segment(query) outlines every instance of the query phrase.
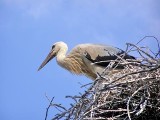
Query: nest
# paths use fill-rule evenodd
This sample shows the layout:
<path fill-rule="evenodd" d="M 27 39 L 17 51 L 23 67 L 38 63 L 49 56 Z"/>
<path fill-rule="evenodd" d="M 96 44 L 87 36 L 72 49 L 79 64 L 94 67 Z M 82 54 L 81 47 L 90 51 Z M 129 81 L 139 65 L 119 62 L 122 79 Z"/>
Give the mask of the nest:
<path fill-rule="evenodd" d="M 46 113 L 46 118 L 47 116 L 49 107 L 52 106 L 59 109 L 60 113 L 56 114 L 53 120 L 65 119 L 68 120 L 126 120 L 160 120 L 160 62 L 159 58 L 160 53 L 151 54 L 141 47 L 138 47 L 138 43 L 137 45 L 127 43 L 127 52 L 136 51 L 140 56 L 140 58 L 133 60 L 127 60 L 123 59 L 123 56 L 118 56 L 118 63 L 124 66 L 124 68 L 122 71 L 114 73 L 110 73 L 117 62 L 117 61 L 111 61 L 110 65 L 106 68 L 102 74 L 98 74 L 97 80 L 88 85 L 84 85 L 83 87 L 87 87 L 86 91 L 81 95 L 71 96 L 67 96 L 75 101 L 75 103 L 71 104 L 71 108 L 67 109 L 62 106 L 58 104 L 52 104 L 53 98 L 51 101 Z M 158 42 L 158 49 L 160 49 Z M 144 40 L 146 38 L 146 37 L 142 39 Z"/>

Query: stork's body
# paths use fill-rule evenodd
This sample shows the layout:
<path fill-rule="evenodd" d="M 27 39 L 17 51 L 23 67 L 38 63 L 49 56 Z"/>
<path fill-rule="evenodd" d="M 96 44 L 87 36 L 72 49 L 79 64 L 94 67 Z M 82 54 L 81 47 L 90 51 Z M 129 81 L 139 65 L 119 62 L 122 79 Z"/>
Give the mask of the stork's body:
<path fill-rule="evenodd" d="M 94 44 L 82 44 L 78 45 L 74 48 L 72 50 L 69 54 L 66 55 L 68 49 L 67 45 L 63 42 L 56 42 L 52 47 L 51 51 L 47 57 L 39 68 L 39 70 L 43 67 L 55 56 L 57 56 L 57 63 L 62 67 L 68 70 L 72 73 L 79 75 L 86 75 L 86 76 L 91 78 L 91 79 L 95 80 L 97 76 L 97 73 L 101 73 L 104 69 L 104 68 L 108 66 L 109 62 L 109 60 L 114 60 L 118 58 L 116 57 L 123 54 L 125 59 L 133 59 L 135 58 L 127 54 L 122 50 L 111 46 Z M 119 66 L 115 69 L 120 69 L 124 68 L 121 66 Z"/>

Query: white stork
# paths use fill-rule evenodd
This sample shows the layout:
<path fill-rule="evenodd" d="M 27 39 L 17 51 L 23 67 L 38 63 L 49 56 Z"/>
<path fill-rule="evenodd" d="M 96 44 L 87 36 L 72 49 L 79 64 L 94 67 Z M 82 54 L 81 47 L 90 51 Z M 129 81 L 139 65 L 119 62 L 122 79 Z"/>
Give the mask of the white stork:
<path fill-rule="evenodd" d="M 56 56 L 57 58 L 57 63 L 62 67 L 68 70 L 72 73 L 79 75 L 86 75 L 86 76 L 91 78 L 91 79 L 95 80 L 97 76 L 97 73 L 101 74 L 103 70 L 108 66 L 110 62 L 108 61 L 112 60 L 116 60 L 117 58 L 117 56 L 124 55 L 124 59 L 135 59 L 134 57 L 127 54 L 122 50 L 118 48 L 106 45 L 92 44 L 82 44 L 78 45 L 74 48 L 72 50 L 69 54 L 66 55 L 68 48 L 66 43 L 62 42 L 57 42 L 52 46 L 51 50 L 48 55 L 39 68 L 38 71 L 42 68 L 52 59 Z M 118 66 L 115 68 L 119 70 L 125 68 L 122 66 Z"/>

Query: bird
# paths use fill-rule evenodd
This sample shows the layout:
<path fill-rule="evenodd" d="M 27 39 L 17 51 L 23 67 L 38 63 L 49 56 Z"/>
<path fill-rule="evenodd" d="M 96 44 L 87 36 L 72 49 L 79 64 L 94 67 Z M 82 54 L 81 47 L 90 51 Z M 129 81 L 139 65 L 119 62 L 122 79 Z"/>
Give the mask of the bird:
<path fill-rule="evenodd" d="M 74 47 L 70 52 L 71 53 L 67 53 L 68 49 L 68 47 L 66 43 L 61 41 L 54 44 L 53 44 L 49 53 L 38 69 L 38 71 L 42 69 L 45 65 L 55 57 L 56 57 L 56 60 L 59 65 L 72 73 L 78 75 L 84 75 L 92 79 L 92 80 L 96 80 L 97 76 L 97 74 L 101 74 L 104 70 L 110 63 L 111 60 L 118 60 L 118 56 L 123 56 L 124 59 L 134 59 L 136 58 L 128 54 L 124 51 L 116 47 L 110 46 L 111 45 L 95 44 L 88 43 L 84 44 L 80 44 Z M 124 66 L 120 65 L 113 65 L 116 67 L 115 70 L 120 70 L 124 69 Z"/>

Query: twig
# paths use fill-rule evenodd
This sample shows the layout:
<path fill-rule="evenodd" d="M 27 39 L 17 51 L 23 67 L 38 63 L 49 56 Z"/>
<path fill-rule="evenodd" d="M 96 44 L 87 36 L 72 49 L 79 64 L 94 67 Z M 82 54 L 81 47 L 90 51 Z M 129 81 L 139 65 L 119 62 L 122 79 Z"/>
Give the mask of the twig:
<path fill-rule="evenodd" d="M 141 89 L 145 86 L 142 86 L 132 94 L 131 97 L 130 96 L 127 102 L 127 112 L 129 120 L 131 120 L 131 118 L 129 108 L 130 101 L 133 96 L 138 92 L 141 90 L 143 90 Z"/>
<path fill-rule="evenodd" d="M 137 48 L 137 50 L 145 54 L 152 59 L 156 61 L 158 60 L 156 59 L 146 52 L 142 50 L 137 46 L 133 44 L 129 43 L 125 43 L 128 45 L 133 46 L 136 48 Z"/>
<path fill-rule="evenodd" d="M 83 85 L 79 82 L 79 83 L 81 86 L 81 88 L 85 87 L 85 89 L 87 85 L 88 86 L 92 84 L 93 83 L 90 83 Z"/>
<path fill-rule="evenodd" d="M 127 75 L 131 75 L 145 72 L 152 71 L 156 70 L 156 69 L 160 68 L 160 65 L 157 66 L 151 69 L 143 70 L 138 71 L 129 73 L 126 74 L 113 81 L 106 85 L 107 86 L 111 85 L 111 84 L 116 82 L 123 78 L 129 76 Z"/>
<path fill-rule="evenodd" d="M 45 120 L 47 120 L 49 108 L 50 108 L 54 99 L 54 96 L 51 100 L 49 105 L 46 109 L 46 111 Z M 48 97 L 47 98 L 49 101 Z"/>

